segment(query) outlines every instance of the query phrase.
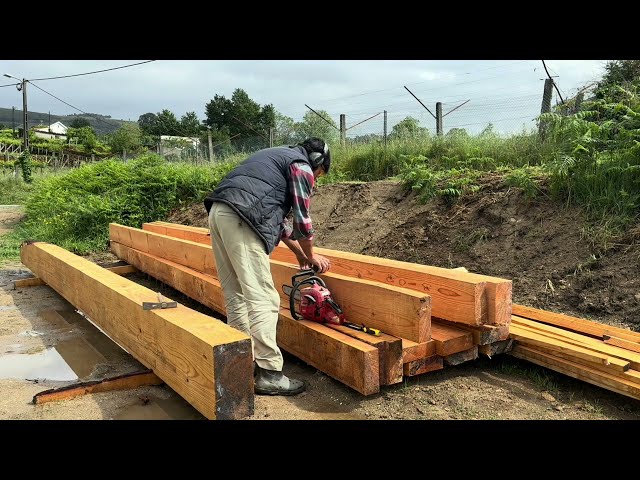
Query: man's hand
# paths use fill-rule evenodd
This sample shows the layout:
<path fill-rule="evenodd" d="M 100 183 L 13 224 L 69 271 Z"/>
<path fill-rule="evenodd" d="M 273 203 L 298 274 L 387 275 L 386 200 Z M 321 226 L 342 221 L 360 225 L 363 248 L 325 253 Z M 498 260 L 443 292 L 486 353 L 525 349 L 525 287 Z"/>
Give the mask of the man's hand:
<path fill-rule="evenodd" d="M 326 257 L 316 254 L 314 254 L 310 260 L 310 263 L 317 268 L 318 273 L 325 273 L 330 269 L 331 265 L 330 261 Z"/>
<path fill-rule="evenodd" d="M 311 269 L 312 265 L 306 256 L 302 253 L 300 254 L 296 254 L 296 257 L 299 264 L 300 269 L 302 270 Z"/>

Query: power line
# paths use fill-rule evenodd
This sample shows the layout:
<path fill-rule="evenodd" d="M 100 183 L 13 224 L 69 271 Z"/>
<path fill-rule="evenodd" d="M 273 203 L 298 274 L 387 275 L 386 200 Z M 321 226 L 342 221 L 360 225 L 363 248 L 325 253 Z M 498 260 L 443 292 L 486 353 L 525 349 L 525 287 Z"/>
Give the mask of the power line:
<path fill-rule="evenodd" d="M 146 61 L 140 62 L 133 64 L 127 65 L 106 69 L 95 71 L 77 74 L 67 75 L 63 76 L 49 77 L 43 78 L 29 79 L 29 81 L 40 81 L 56 79 L 68 78 L 72 77 L 88 75 L 110 71 L 131 67 L 155 61 L 156 60 L 150 60 Z"/>
<path fill-rule="evenodd" d="M 325 99 L 319 101 L 325 103 L 331 102 L 337 100 L 348 98 L 352 98 L 371 94 L 376 93 L 393 90 L 401 88 L 402 87 L 392 87 L 384 89 L 364 92 L 363 93 L 339 97 L 335 97 L 330 99 Z M 530 60 L 522 60 L 503 65 L 498 65 L 493 67 L 489 67 L 485 69 L 481 69 L 473 72 L 466 72 L 458 74 L 454 74 L 454 76 L 469 75 L 473 73 L 476 73 L 499 68 L 504 68 L 508 66 L 529 61 Z M 407 85 L 417 85 L 433 81 L 431 80 L 421 82 L 407 83 Z M 488 78 L 494 78 L 493 76 Z"/>
<path fill-rule="evenodd" d="M 563 105 L 564 103 L 564 101 L 557 85 L 556 84 L 555 80 L 554 82 L 548 70 L 544 60 L 542 60 L 543 65 L 548 76 L 556 90 L 561 101 Z"/>
<path fill-rule="evenodd" d="M 113 125 L 115 124 L 109 124 L 107 121 L 103 120 L 99 117 L 95 117 L 88 113 L 72 105 L 38 86 L 30 81 L 29 83 L 40 90 L 56 99 L 61 102 L 82 113 L 111 126 L 115 126 Z M 121 125 L 116 124 L 115 125 L 119 126 Z"/>
<path fill-rule="evenodd" d="M 0 85 L 0 88 L 5 87 L 16 86 L 22 84 L 20 83 L 13 83 L 15 84 L 10 84 Z"/>

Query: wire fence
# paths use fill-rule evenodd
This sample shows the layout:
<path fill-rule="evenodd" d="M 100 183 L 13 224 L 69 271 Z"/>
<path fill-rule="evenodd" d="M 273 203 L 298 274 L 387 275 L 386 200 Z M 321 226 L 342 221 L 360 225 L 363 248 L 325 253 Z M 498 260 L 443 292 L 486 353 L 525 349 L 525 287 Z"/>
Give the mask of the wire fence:
<path fill-rule="evenodd" d="M 537 61 L 522 60 L 509 62 L 488 68 L 454 75 L 450 82 L 422 82 L 318 101 L 296 117 L 279 118 L 274 127 L 266 131 L 254 130 L 255 135 L 231 135 L 228 139 L 215 132 L 209 137 L 205 131 L 191 138 L 178 122 L 166 135 L 191 140 L 180 145 L 155 139 L 146 145 L 147 150 L 159 154 L 169 161 L 194 163 L 219 162 L 272 146 L 291 145 L 311 136 L 323 138 L 331 145 L 341 144 L 346 147 L 368 144 L 385 144 L 389 141 L 461 134 L 473 136 L 488 132 L 502 136 L 529 134 L 539 131 L 538 117 L 545 108 L 544 93 L 548 79 L 539 78 L 545 74 L 533 73 Z M 546 109 L 553 108 L 553 95 L 557 104 L 560 90 L 567 99 L 579 90 L 566 92 L 554 84 L 559 93 L 551 92 L 546 101 Z M 29 124 L 54 122 L 59 116 L 36 114 L 29 117 Z M 105 117 L 94 120 L 102 127 L 118 128 L 122 122 Z M 113 154 L 125 160 L 132 157 L 131 152 L 121 151 Z M 10 118 L 13 129 L 20 116 L 17 109 Z M 529 72 L 528 80 L 522 80 L 522 74 Z M 507 87 L 498 87 L 498 82 Z"/>

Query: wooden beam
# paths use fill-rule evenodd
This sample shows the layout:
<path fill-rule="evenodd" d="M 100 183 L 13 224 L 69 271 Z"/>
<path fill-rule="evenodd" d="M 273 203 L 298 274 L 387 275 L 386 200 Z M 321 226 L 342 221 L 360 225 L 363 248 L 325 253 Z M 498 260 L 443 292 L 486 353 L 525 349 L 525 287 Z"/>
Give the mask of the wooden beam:
<path fill-rule="evenodd" d="M 431 299 L 428 295 L 410 290 L 380 283 L 348 277 L 333 273 L 326 273 L 321 276 L 333 298 L 343 311 L 347 321 L 378 329 L 387 334 L 421 343 L 430 340 L 431 322 Z M 271 271 L 274 283 L 280 295 L 283 307 L 289 308 L 289 298 L 283 291 L 283 285 L 291 285 L 292 276 L 299 272 L 299 267 L 271 259 Z"/>
<path fill-rule="evenodd" d="M 362 394 L 367 395 L 379 392 L 379 353 L 377 349 L 323 325 L 293 320 L 285 309 L 281 309 L 278 323 L 277 342 L 280 347 Z M 222 290 L 218 279 L 165 259 L 111 241 L 111 249 L 115 255 L 204 305 L 224 315 L 226 312 Z"/>
<path fill-rule="evenodd" d="M 474 344 L 479 345 L 487 345 L 499 341 L 509 339 L 509 325 L 466 325 L 458 323 L 448 322 L 445 320 L 439 319 L 436 317 L 432 317 L 432 324 L 434 321 L 445 322 L 447 325 L 469 331 L 472 335 Z"/>
<path fill-rule="evenodd" d="M 179 304 L 177 308 L 152 310 L 142 310 L 142 302 L 158 300 L 156 292 L 107 270 L 58 246 L 40 242 L 32 242 L 21 245 L 21 259 L 23 263 L 74 306 L 85 314 L 110 337 L 159 377 L 208 419 L 239 419 L 253 414 L 254 404 L 253 381 L 253 367 L 250 338 L 220 321 Z"/>
<path fill-rule="evenodd" d="M 519 344 L 545 348 L 546 349 L 560 352 L 577 359 L 601 365 L 610 366 L 612 370 L 623 372 L 629 369 L 630 362 L 614 357 L 594 351 L 590 349 L 550 337 L 540 333 L 536 333 L 520 326 L 512 323 L 510 336 Z"/>
<path fill-rule="evenodd" d="M 640 333 L 612 326 L 602 324 L 597 322 L 548 311 L 538 309 L 526 306 L 513 304 L 513 314 L 522 317 L 545 323 L 595 337 L 600 339 L 605 334 L 617 337 L 634 342 L 640 342 Z"/>
<path fill-rule="evenodd" d="M 622 359 L 629 362 L 632 369 L 640 369 L 640 353 L 604 343 L 603 341 L 589 336 L 576 333 L 542 323 L 518 317 L 514 315 L 512 324 L 530 331 L 543 334 L 555 339 L 590 349 L 602 354 Z"/>
<path fill-rule="evenodd" d="M 482 354 L 490 358 L 495 355 L 509 352 L 513 347 L 514 340 L 510 339 L 499 341 L 490 344 L 484 345 L 479 345 L 478 350 L 479 354 Z"/>
<path fill-rule="evenodd" d="M 432 356 L 436 354 L 436 343 L 433 339 L 426 342 L 418 343 L 402 338 L 402 343 L 403 353 L 402 362 L 406 363 Z"/>
<path fill-rule="evenodd" d="M 379 381 L 380 385 L 388 385 L 400 383 L 403 377 L 403 356 L 402 339 L 383 333 L 378 336 L 374 336 L 345 326 L 325 324 L 330 328 L 357 339 L 362 342 L 373 346 L 377 348 L 379 353 Z"/>
<path fill-rule="evenodd" d="M 280 347 L 330 376 L 349 386 L 364 395 L 371 395 L 379 392 L 379 356 L 378 349 L 316 322 L 302 320 L 298 322 L 292 318 L 289 311 L 281 308 L 280 317 L 277 328 L 277 340 Z"/>
<path fill-rule="evenodd" d="M 29 278 L 19 279 L 14 282 L 13 289 L 21 288 L 25 287 L 47 285 L 40 277 L 35 276 Z M 107 270 L 119 275 L 124 275 L 129 273 L 133 273 L 137 271 L 134 266 L 128 265 L 119 266 L 104 268 Z"/>
<path fill-rule="evenodd" d="M 36 394 L 32 400 L 32 404 L 40 404 L 55 401 L 67 400 L 87 394 L 133 389 L 138 387 L 160 385 L 165 383 L 151 371 L 147 370 L 142 372 L 136 372 L 100 380 L 80 383 L 43 391 Z"/>
<path fill-rule="evenodd" d="M 331 272 L 345 276 L 376 281 L 429 294 L 432 298 L 433 315 L 449 321 L 477 325 L 484 324 L 509 325 L 511 312 L 512 280 L 469 273 L 462 271 L 398 261 L 376 257 L 314 247 L 314 251 L 329 258 L 332 264 Z M 143 223 L 143 230 L 163 231 L 168 235 L 184 235 L 177 230 L 187 230 L 191 231 L 190 240 L 210 246 L 209 229 L 183 226 L 164 222 Z M 285 246 L 281 244 L 272 252 L 271 259 L 292 263 L 296 263 L 295 255 Z"/>
<path fill-rule="evenodd" d="M 403 364 L 403 372 L 405 376 L 415 376 L 434 371 L 441 370 L 443 367 L 443 358 L 437 355 L 416 360 Z"/>
<path fill-rule="evenodd" d="M 474 360 L 478 358 L 478 347 L 479 346 L 475 345 L 469 349 L 462 351 L 449 355 L 443 357 L 443 361 L 446 366 L 453 366 L 458 365 L 465 362 Z"/>
<path fill-rule="evenodd" d="M 436 353 L 443 357 L 472 348 L 474 344 L 472 334 L 465 330 L 437 322 L 433 322 L 431 335 L 436 345 Z"/>
<path fill-rule="evenodd" d="M 333 298 L 343 310 L 346 317 L 351 322 L 364 324 L 388 334 L 418 342 L 428 342 L 430 333 L 431 301 L 429 295 L 402 288 L 370 281 L 357 279 L 331 273 L 324 273 L 321 277 L 331 292 Z M 146 253 L 161 257 L 217 278 L 217 272 L 212 248 L 206 245 L 112 223 L 110 227 L 110 237 L 113 241 Z M 288 308 L 289 298 L 283 291 L 282 285 L 291 285 L 292 276 L 299 272 L 298 266 L 271 259 L 270 263 L 273 280 L 282 301 L 282 305 Z"/>
<path fill-rule="evenodd" d="M 523 345 L 516 344 L 513 349 L 509 354 L 513 356 L 539 365 L 575 378 L 635 399 L 640 399 L 640 384 L 635 381 L 634 377 L 630 376 L 609 373 L 594 369 L 582 364 L 569 360 L 556 358 L 553 356 L 536 350 Z"/>
<path fill-rule="evenodd" d="M 607 334 L 603 334 L 603 341 L 607 344 L 620 347 L 629 350 L 640 353 L 640 343 L 634 342 L 621 338 Z"/>
<path fill-rule="evenodd" d="M 212 247 L 203 244 L 139 229 L 111 223 L 109 227 L 110 240 L 149 254 L 169 260 L 176 263 L 218 278 Z"/>

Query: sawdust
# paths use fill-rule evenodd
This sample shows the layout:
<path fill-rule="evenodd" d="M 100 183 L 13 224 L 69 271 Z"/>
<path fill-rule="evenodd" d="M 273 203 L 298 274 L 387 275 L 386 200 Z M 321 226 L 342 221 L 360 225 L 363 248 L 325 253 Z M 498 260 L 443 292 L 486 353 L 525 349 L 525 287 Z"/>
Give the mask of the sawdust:
<path fill-rule="evenodd" d="M 312 211 L 319 246 L 445 267 L 465 266 L 469 271 L 514 279 L 513 302 L 549 309 L 635 329 L 640 307 L 639 235 L 630 234 L 619 241 L 620 246 L 601 255 L 580 235 L 585 219 L 578 209 L 565 209 L 547 199 L 527 202 L 518 191 L 501 188 L 495 180 L 487 179 L 487 189 L 455 206 L 436 203 L 421 204 L 414 194 L 402 190 L 397 183 L 387 181 L 362 184 L 346 184 L 320 187 L 313 198 Z M 345 420 L 528 419 L 549 420 L 572 419 L 640 419 L 640 402 L 505 355 L 483 358 L 420 376 L 407 378 L 400 384 L 383 387 L 380 393 L 365 397 L 291 355 L 285 354 L 285 374 L 306 381 L 308 391 L 295 397 L 255 397 L 255 413 L 246 420 Z M 190 406 L 169 410 L 165 402 L 180 403 L 180 397 L 167 386 L 145 387 L 127 391 L 88 395 L 71 400 L 40 405 L 29 404 L 34 394 L 56 384 L 10 379 L 0 380 L 0 418 L 24 419 L 201 418 Z M 51 331 L 48 336 L 24 337 L 19 333 L 46 328 L 39 313 L 43 310 L 73 308 L 48 286 L 11 290 L 11 281 L 27 272 L 24 266 L 15 263 L 0 269 L 0 305 L 17 307 L 0 313 L 0 356 L 18 344 L 27 349 L 52 347 L 64 336 L 58 331 Z M 215 317 L 212 311 L 144 274 L 129 274 L 128 278 L 157 290 L 172 299 Z M 133 371 L 141 366 L 125 353 L 117 355 L 112 352 L 92 373 L 96 378 L 105 373 Z M 174 213 L 167 221 L 206 227 L 206 218 L 201 203 Z M 101 264 L 117 261 L 110 253 L 89 258 Z"/>

